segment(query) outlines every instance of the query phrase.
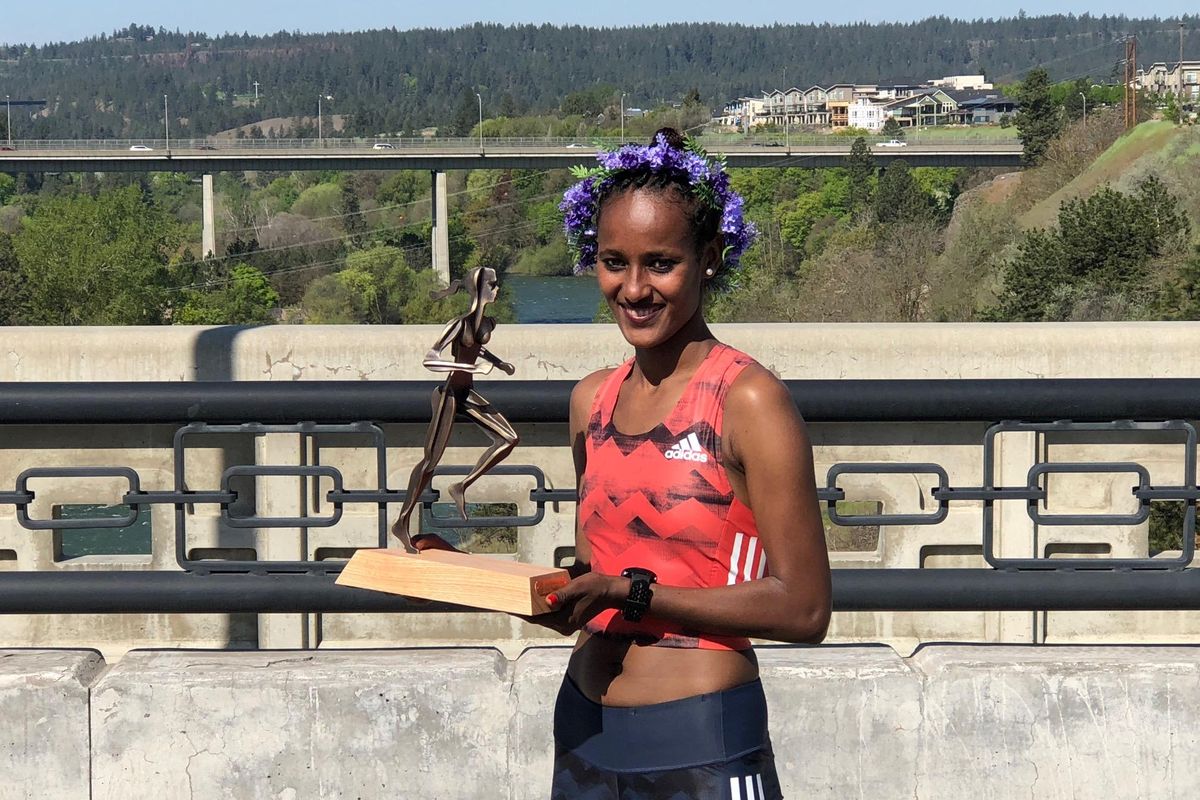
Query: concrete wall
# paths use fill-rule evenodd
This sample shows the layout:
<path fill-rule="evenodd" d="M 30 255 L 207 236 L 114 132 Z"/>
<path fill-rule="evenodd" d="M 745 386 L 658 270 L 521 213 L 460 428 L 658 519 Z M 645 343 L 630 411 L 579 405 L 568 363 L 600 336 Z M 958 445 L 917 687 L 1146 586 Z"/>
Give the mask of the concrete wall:
<path fill-rule="evenodd" d="M 749 352 L 783 378 L 1192 377 L 1200 373 L 1200 323 L 1073 323 L 992 325 L 935 324 L 717 325 L 718 337 Z M 440 329 L 435 326 L 271 326 L 259 328 L 8 328 L 0 375 L 3 381 L 429 379 L 419 360 Z M 98 647 L 110 658 L 137 647 L 228 647 L 495 646 L 512 656 L 529 644 L 551 644 L 545 633 L 502 614 L 410 615 L 105 615 L 66 617 L 0 617 L 0 646 Z M 832 642 L 887 642 L 905 653 L 926 641 L 1049 642 L 1192 642 L 1200 632 L 1200 613 L 963 613 L 847 613 L 834 616 Z M 0 488 L 14 487 L 16 474 L 31 466 L 124 464 L 136 469 L 146 490 L 172 488 L 171 425 L 123 426 L 12 426 L 0 444 Z M 981 485 L 983 424 L 814 424 L 811 429 L 819 482 L 833 463 L 858 461 L 935 462 L 945 465 L 954 486 Z M 230 528 L 209 504 L 187 516 L 188 547 L 249 552 L 262 559 L 313 559 L 375 542 L 373 506 L 349 506 L 337 527 L 262 531 Z M 518 366 L 514 379 L 574 379 L 627 358 L 628 349 L 613 325 L 516 326 L 500 327 L 493 348 Z M 982 566 L 980 503 L 955 503 L 946 522 L 934 527 L 890 526 L 864 549 L 835 551 L 834 566 L 868 568 Z M 1022 485 L 1030 465 L 1043 461 L 1135 460 L 1148 466 L 1154 485 L 1179 483 L 1183 447 L 1158 440 L 1083 441 L 1020 433 L 1003 435 L 998 448 L 998 477 L 1007 485 Z M 305 448 L 297 436 L 228 439 L 217 446 L 189 451 L 187 473 L 190 488 L 212 488 L 227 464 L 329 463 L 342 469 L 350 488 L 365 488 L 374 475 L 363 450 L 329 440 Z M 174 518 L 168 508 L 156 507 L 151 555 L 59 558 L 50 532 L 23 530 L 8 505 L 0 508 L 0 579 L 5 570 L 174 569 Z M 1148 526 L 1034 528 L 1022 502 L 999 504 L 996 526 L 998 550 L 1007 556 L 1096 554 L 1145 557 Z M 1050 511 L 1107 512 L 1130 508 L 1128 475 L 1052 476 Z M 851 499 L 879 502 L 887 513 L 918 512 L 928 503 L 932 475 L 848 476 L 841 481 Z M 553 488 L 574 485 L 564 424 L 519 425 L 522 443 L 508 463 L 539 465 Z M 516 559 L 551 564 L 557 548 L 572 544 L 574 505 L 548 507 L 544 523 L 521 532 Z M 44 518 L 63 503 L 111 502 L 123 491 L 119 481 L 46 481 L 37 485 L 33 515 Z M 313 492 L 305 498 L 291 479 L 263 479 L 256 486 L 258 510 L 271 514 L 320 515 Z M 403 487 L 424 436 L 424 425 L 388 425 L 387 484 Z M 527 513 L 528 480 L 488 477 L 472 488 L 469 501 L 514 502 Z M 484 437 L 459 426 L 443 464 L 473 464 Z"/>
<path fill-rule="evenodd" d="M 16 798 L 332 798 L 534 799 L 547 797 L 552 760 L 551 709 L 567 658 L 566 648 L 536 648 L 511 661 L 491 649 L 318 652 L 132 652 L 105 672 L 97 654 L 78 651 L 0 651 L 0 800 Z M 772 736 L 785 795 L 792 798 L 932 798 L 1128 800 L 1200 797 L 1200 647 L 1027 647 L 926 644 L 908 659 L 883 646 L 770 647 L 758 650 L 770 706 Z"/>

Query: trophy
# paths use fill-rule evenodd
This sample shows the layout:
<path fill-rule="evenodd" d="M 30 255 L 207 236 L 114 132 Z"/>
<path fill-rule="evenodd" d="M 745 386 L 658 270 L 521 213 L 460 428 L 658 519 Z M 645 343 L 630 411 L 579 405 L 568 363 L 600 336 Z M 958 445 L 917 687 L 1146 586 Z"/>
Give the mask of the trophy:
<path fill-rule="evenodd" d="M 392 529 L 404 548 L 358 550 L 344 566 L 336 584 L 529 616 L 550 611 L 544 597 L 570 581 L 566 570 L 524 564 L 434 547 L 417 551 L 410 534 L 410 520 L 445 451 L 454 421 L 459 417 L 478 425 L 492 441 L 469 473 L 447 490 L 461 518 L 466 519 L 465 490 L 512 451 L 520 439 L 508 420 L 474 388 L 474 375 L 486 375 L 496 368 L 512 376 L 516 368 L 486 349 L 496 323 L 484 310 L 499 294 L 496 270 L 481 266 L 472 270 L 464 281 L 455 281 L 437 297 L 447 297 L 465 286 L 472 300 L 466 313 L 448 322 L 422 362 L 429 371 L 447 373 L 445 381 L 433 391 L 433 416 L 425 439 L 423 455 L 411 472 L 402 509 Z M 449 360 L 442 354 L 449 347 Z"/>

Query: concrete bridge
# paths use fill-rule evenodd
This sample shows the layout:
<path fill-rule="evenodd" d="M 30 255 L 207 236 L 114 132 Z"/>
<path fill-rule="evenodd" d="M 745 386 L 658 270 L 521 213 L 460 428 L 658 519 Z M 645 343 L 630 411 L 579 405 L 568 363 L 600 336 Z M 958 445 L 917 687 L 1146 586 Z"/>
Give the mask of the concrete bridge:
<path fill-rule="evenodd" d="M 467 169 L 560 169 L 591 162 L 596 149 L 618 145 L 616 140 L 587 141 L 535 138 L 479 139 L 384 139 L 370 140 L 331 138 L 312 140 L 24 140 L 0 149 L 0 172 L 177 172 L 203 175 L 201 253 L 207 256 L 216 252 L 215 208 L 212 173 L 231 171 L 260 170 L 284 171 L 327 170 L 426 170 L 431 172 L 432 266 L 444 283 L 449 283 L 448 199 L 445 171 Z M 715 152 L 725 152 L 729 166 L 765 168 L 816 168 L 844 166 L 853 142 L 848 137 L 787 137 L 701 140 Z M 1023 147 L 1015 140 L 953 142 L 942 137 L 922 139 L 918 132 L 899 147 L 893 142 L 873 141 L 872 154 L 880 167 L 901 158 L 912 166 L 1021 168 Z"/>
<path fill-rule="evenodd" d="M 258 477 L 231 503 L 153 504 L 144 550 L 70 552 L 67 530 L 28 526 L 122 503 L 131 469 L 142 492 L 170 492 L 180 462 L 188 490 L 210 492 L 233 466 L 318 465 L 338 470 L 350 490 L 376 479 L 375 452 L 359 438 L 312 432 L 224 431 L 177 452 L 176 435 L 185 423 L 230 419 L 197 403 L 176 422 L 153 416 L 118 423 L 62 416 L 62 406 L 15 391 L 45 381 L 65 382 L 100 406 L 99 380 L 231 386 L 250 381 L 318 389 L 324 380 L 429 380 L 418 364 L 437 326 L 358 327 L 272 326 L 257 328 L 9 328 L 0 367 L 6 437 L 0 441 L 0 760 L 0 797 L 289 797 L 538 798 L 548 784 L 550 707 L 567 656 L 561 639 L 505 615 L 440 608 L 415 613 L 114 611 L 96 594 L 89 614 L 16 613 L 11 579 L 112 575 L 134 584 L 144 573 L 180 574 L 176 547 L 203 566 L 304 562 L 334 566 L 356 547 L 374 546 L 379 525 L 374 505 L 347 505 L 337 526 L 316 526 L 329 512 L 325 479 Z M 1200 792 L 1200 717 L 1190 712 L 1200 699 L 1200 611 L 1151 605 L 1117 612 L 1101 594 L 1087 610 L 1041 610 L 1034 595 L 1016 611 L 989 607 L 988 578 L 1035 573 L 1044 584 L 1102 576 L 1175 585 L 1180 608 L 1198 607 L 1180 552 L 1150 548 L 1147 520 L 1129 521 L 1140 500 L 1194 481 L 1194 441 L 1161 420 L 1194 421 L 1189 391 L 1160 415 L 1139 415 L 1139 394 L 1158 382 L 1200 375 L 1197 323 L 1076 324 L 717 325 L 716 333 L 788 380 L 1138 379 L 1107 429 L 1008 428 L 993 441 L 990 484 L 983 442 L 994 421 L 956 413 L 954 398 L 906 421 L 900 413 L 826 419 L 800 393 L 797 403 L 809 415 L 820 490 L 837 464 L 875 465 L 834 479 L 842 514 L 934 516 L 947 504 L 944 520 L 829 526 L 833 565 L 840 572 L 963 576 L 961 591 L 978 597 L 949 611 L 839 610 L 822 648 L 763 646 L 760 654 L 785 794 L 798 797 L 1185 798 Z M 491 383 L 496 398 L 510 381 L 569 381 L 626 357 L 626 346 L 611 326 L 503 326 L 493 344 L 518 370 Z M 564 421 L 509 408 L 523 440 L 510 463 L 537 465 L 550 491 L 574 485 Z M 508 558 L 555 564 L 570 558 L 574 503 L 547 499 L 538 525 L 520 529 Z M 401 486 L 420 448 L 425 426 L 415 422 L 384 422 L 386 484 Z M 534 512 L 528 475 L 485 478 L 467 499 Z M 945 492 L 980 486 L 1019 487 L 1018 497 L 994 503 L 990 546 L 981 535 L 982 500 L 942 503 Z M 472 464 L 482 443 L 466 429 L 457 431 L 444 463 Z M 313 518 L 313 527 L 245 528 L 229 521 L 244 515 Z M 1093 419 L 1082 399 L 1017 417 Z M 1038 570 L 988 570 L 989 549 L 1001 559 L 1039 558 Z M 19 510 L 20 474 L 38 467 L 54 469 L 27 480 L 28 502 Z M 323 410 L 313 403 L 312 418 L 351 419 L 355 408 Z M 69 467 L 111 468 L 106 477 L 80 478 Z M 1113 559 L 1140 559 L 1139 569 L 1101 569 Z M 1064 514 L 1092 519 L 1060 526 Z"/>
<path fill-rule="evenodd" d="M 596 149 L 616 145 L 617 141 L 519 138 L 493 139 L 368 140 L 332 139 L 314 140 L 65 140 L 16 142 L 12 151 L 0 151 L 0 172 L 131 172 L 170 171 L 196 174 L 248 170 L 418 170 L 439 171 L 465 169 L 558 169 L 591 162 Z M 819 168 L 845 165 L 853 139 L 839 136 L 704 140 L 715 151 L 725 154 L 729 166 L 765 168 Z M 900 147 L 872 140 L 872 154 L 880 166 L 901 158 L 912 166 L 1021 168 L 1022 145 L 1017 140 L 954 140 L 948 137 L 924 138 L 915 133 Z"/>

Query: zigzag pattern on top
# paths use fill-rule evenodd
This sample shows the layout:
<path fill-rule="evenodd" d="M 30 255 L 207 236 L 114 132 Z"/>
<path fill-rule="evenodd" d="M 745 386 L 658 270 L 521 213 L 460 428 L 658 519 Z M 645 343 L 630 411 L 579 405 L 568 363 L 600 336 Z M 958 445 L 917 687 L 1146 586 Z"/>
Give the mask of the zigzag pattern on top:
<path fill-rule="evenodd" d="M 628 455 L 647 442 L 657 445 L 660 452 L 664 452 L 684 436 L 693 433 L 708 447 L 712 443 L 719 445 L 720 437 L 716 434 L 708 420 L 703 419 L 691 422 L 685 427 L 673 429 L 669 426 L 671 419 L 661 422 L 648 432 L 640 434 L 625 434 L 618 430 L 612 421 L 602 424 L 599 411 L 592 416 L 588 426 L 588 430 L 592 446 L 598 448 L 611 441 L 623 454 Z"/>
<path fill-rule="evenodd" d="M 711 531 L 703 541 L 715 543 L 714 534 L 719 535 L 724 519 L 710 510 L 705 504 L 692 497 L 664 511 L 659 509 L 642 493 L 634 493 L 618 505 L 614 505 L 602 492 L 588 492 L 586 508 L 581 503 L 580 510 L 581 522 L 586 523 L 593 515 L 599 517 L 607 525 L 616 530 L 627 529 L 633 519 L 637 518 L 650 528 L 661 539 L 670 539 L 689 528 L 699 531 L 706 529 Z"/>

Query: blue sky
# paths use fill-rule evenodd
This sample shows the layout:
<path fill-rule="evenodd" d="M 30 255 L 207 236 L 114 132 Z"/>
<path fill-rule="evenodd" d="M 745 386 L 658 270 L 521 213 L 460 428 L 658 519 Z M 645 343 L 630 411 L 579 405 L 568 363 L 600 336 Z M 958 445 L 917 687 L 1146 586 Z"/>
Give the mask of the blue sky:
<path fill-rule="evenodd" d="M 778 0 L 678 0 L 654 3 L 643 0 L 525 0 L 511 4 L 493 0 L 445 0 L 439 2 L 360 0 L 305 0 L 279 1 L 212 0 L 172 3 L 161 0 L 118 0 L 106 3 L 93 0 L 1 0 L 0 43 L 71 40 L 119 28 L 131 22 L 213 33 L 230 31 L 269 32 L 280 30 L 323 31 L 374 28 L 454 27 L 476 21 L 569 23 L 613 26 L 690 21 L 719 21 L 761 24 L 780 22 L 913 20 L 935 15 L 960 16 L 1012 16 L 1022 9 L 1031 16 L 1050 13 L 1155 14 L 1166 17 L 1195 12 L 1195 3 L 1171 0 L 1151 5 L 1130 0 L 1079 2 L 1056 0 L 994 0 L 983 6 L 950 0 L 864 0 L 841 4 L 786 4 Z"/>

